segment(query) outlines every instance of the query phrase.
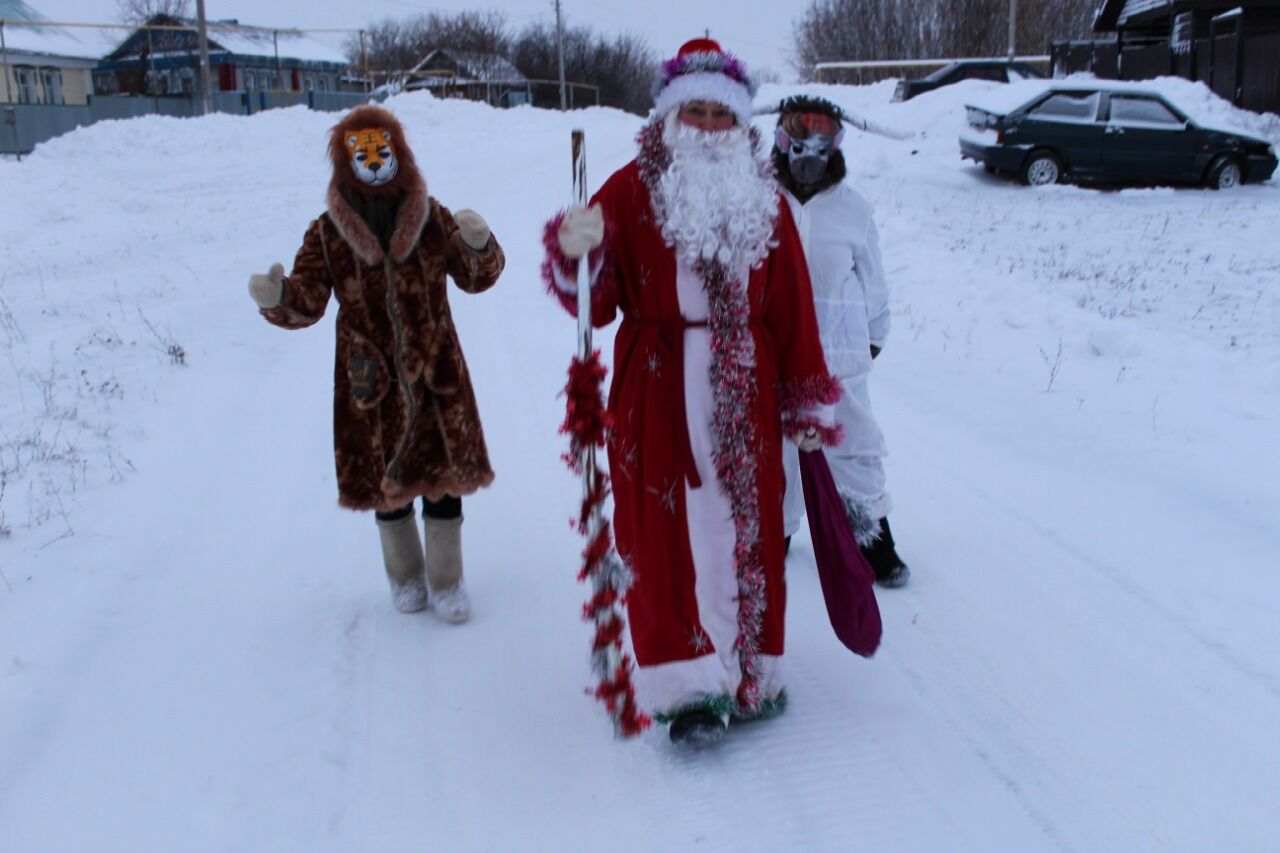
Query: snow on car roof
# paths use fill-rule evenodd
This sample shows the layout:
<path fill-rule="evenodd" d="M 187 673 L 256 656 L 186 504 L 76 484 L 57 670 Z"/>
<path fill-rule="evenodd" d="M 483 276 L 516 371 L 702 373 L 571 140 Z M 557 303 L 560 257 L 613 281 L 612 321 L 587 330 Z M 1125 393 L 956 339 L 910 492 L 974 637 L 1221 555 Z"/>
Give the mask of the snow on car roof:
<path fill-rule="evenodd" d="M 996 115 L 1005 115 L 1048 91 L 1094 91 L 1117 92 L 1160 96 L 1203 128 L 1266 139 L 1273 137 L 1277 117 L 1272 114 L 1261 115 L 1260 127 L 1253 127 L 1253 114 L 1233 109 L 1228 102 L 1216 97 L 1205 85 L 1174 77 L 1164 77 L 1139 81 L 1104 80 L 1082 74 L 1062 79 L 1030 80 L 995 86 L 987 90 L 972 94 L 964 99 L 964 106 L 978 108 Z"/>
<path fill-rule="evenodd" d="M 1029 80 L 1015 82 L 972 97 L 966 102 L 966 106 L 972 106 L 997 115 L 1005 115 L 1050 90 L 1061 91 L 1095 91 L 1124 92 L 1154 95 L 1160 94 L 1150 85 L 1150 81 L 1132 82 L 1080 77 L 1080 78 Z"/>

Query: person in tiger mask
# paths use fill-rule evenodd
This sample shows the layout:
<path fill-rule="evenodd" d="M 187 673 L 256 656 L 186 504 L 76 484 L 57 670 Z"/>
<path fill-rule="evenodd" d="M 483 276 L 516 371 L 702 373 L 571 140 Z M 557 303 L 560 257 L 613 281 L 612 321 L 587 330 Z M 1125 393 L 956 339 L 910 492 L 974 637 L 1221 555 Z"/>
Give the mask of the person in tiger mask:
<path fill-rule="evenodd" d="M 843 440 L 825 453 L 858 542 L 880 585 L 898 588 L 907 582 L 910 570 L 897 553 L 887 517 L 890 506 L 883 463 L 885 442 L 871 409 L 868 381 L 874 359 L 880 354 L 889 332 L 890 314 L 887 283 L 872 208 L 860 193 L 844 182 L 846 166 L 841 148 L 844 134 L 843 114 L 836 105 L 822 98 L 796 96 L 781 102 L 772 155 L 776 178 L 794 218 L 808 264 L 821 339 L 828 367 L 841 381 L 844 392 L 836 406 L 836 419 L 843 427 Z M 805 513 L 798 454 L 793 446 L 783 448 L 787 487 L 784 499 L 784 527 L 787 540 L 798 530 Z"/>
<path fill-rule="evenodd" d="M 286 329 L 306 328 L 321 319 L 332 296 L 338 302 L 336 357 L 334 376 L 334 447 L 340 505 L 353 510 L 374 510 L 394 605 L 405 613 L 431 608 L 445 621 L 459 623 L 470 617 L 470 602 L 463 583 L 461 543 L 462 497 L 490 484 L 493 477 L 473 390 L 448 303 L 446 275 L 464 292 L 477 295 L 493 286 L 504 267 L 504 253 L 482 216 L 468 209 L 453 213 L 429 194 L 399 121 L 385 109 L 364 105 L 353 110 L 331 130 L 328 148 L 332 167 L 326 210 L 310 224 L 288 276 L 277 262 L 267 273 L 250 276 L 249 291 L 266 321 Z M 424 551 L 413 513 L 413 500 L 422 497 L 426 542 Z"/>

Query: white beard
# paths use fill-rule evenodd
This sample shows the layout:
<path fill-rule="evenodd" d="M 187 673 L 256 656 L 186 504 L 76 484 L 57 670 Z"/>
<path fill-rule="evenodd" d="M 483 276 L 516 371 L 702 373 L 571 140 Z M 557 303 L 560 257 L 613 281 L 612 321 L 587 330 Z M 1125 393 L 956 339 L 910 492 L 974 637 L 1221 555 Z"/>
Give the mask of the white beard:
<path fill-rule="evenodd" d="M 669 116 L 663 129 L 663 139 L 672 161 L 660 178 L 654 201 L 664 239 L 676 252 L 678 261 L 693 269 L 699 261 L 719 261 L 727 270 L 736 271 L 753 268 L 768 254 L 777 214 L 777 194 L 769 165 L 757 155 L 747 128 L 737 127 L 724 131 L 709 132 L 681 124 L 675 115 Z"/>

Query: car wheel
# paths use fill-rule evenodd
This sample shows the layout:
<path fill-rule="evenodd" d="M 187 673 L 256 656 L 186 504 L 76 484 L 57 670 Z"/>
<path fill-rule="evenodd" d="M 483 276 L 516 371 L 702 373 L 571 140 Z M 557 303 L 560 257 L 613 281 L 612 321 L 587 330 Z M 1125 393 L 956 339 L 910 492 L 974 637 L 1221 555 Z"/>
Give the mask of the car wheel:
<path fill-rule="evenodd" d="M 1207 184 L 1211 189 L 1218 190 L 1232 189 L 1242 182 L 1242 171 L 1238 162 L 1231 157 L 1220 157 L 1209 170 Z"/>
<path fill-rule="evenodd" d="M 1061 161 L 1050 151 L 1037 151 L 1030 155 L 1023 167 L 1022 178 L 1025 183 L 1031 186 L 1044 186 L 1057 183 L 1061 179 L 1062 173 Z"/>

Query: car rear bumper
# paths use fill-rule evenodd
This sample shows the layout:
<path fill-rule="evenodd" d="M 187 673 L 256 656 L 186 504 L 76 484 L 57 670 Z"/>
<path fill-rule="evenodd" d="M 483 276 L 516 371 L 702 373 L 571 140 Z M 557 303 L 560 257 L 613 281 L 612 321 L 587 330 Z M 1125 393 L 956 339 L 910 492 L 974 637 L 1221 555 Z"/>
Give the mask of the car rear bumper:
<path fill-rule="evenodd" d="M 1021 167 L 1026 155 L 1026 149 L 1021 146 L 988 145 L 962 136 L 960 140 L 961 158 L 969 159 L 1001 171 L 1015 171 Z"/>

